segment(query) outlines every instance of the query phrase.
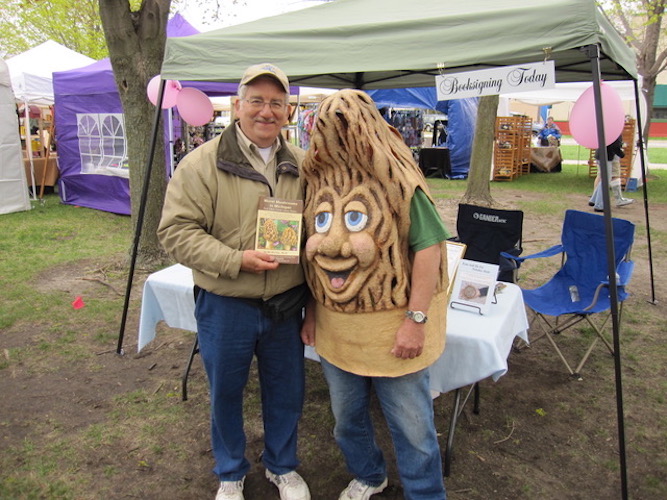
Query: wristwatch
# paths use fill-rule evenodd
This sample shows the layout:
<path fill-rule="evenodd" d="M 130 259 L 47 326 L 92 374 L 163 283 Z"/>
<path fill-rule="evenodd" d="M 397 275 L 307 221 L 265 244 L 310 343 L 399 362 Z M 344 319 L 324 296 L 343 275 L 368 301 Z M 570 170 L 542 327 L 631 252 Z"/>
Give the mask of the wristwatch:
<path fill-rule="evenodd" d="M 425 313 L 421 311 L 413 311 L 410 310 L 406 311 L 406 317 L 419 324 L 423 324 L 427 322 L 427 317 Z"/>

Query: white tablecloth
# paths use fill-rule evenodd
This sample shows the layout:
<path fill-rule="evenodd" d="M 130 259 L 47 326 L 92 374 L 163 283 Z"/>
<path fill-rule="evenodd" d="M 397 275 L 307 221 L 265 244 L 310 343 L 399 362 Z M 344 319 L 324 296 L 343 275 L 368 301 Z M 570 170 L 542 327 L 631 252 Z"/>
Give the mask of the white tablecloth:
<path fill-rule="evenodd" d="M 144 284 L 139 325 L 138 352 L 155 338 L 155 326 L 160 321 L 165 321 L 170 327 L 183 329 L 196 332 L 197 328 L 194 312 L 195 307 L 193 289 L 194 285 L 191 268 L 176 264 L 150 275 Z"/>
<path fill-rule="evenodd" d="M 507 283 L 504 289 L 497 294 L 497 304 L 492 304 L 487 315 L 481 316 L 477 312 L 450 308 L 447 317 L 447 338 L 445 352 L 431 367 L 431 387 L 433 391 L 445 392 L 471 384 L 489 377 L 496 381 L 508 371 L 507 360 L 514 338 L 518 336 L 527 341 L 528 323 L 520 287 Z M 178 264 L 150 275 L 144 285 L 139 331 L 138 351 L 155 338 L 155 327 L 162 319 L 171 327 L 195 331 L 193 284 L 191 269 Z M 306 356 L 314 360 L 317 356 L 311 348 L 306 347 Z"/>

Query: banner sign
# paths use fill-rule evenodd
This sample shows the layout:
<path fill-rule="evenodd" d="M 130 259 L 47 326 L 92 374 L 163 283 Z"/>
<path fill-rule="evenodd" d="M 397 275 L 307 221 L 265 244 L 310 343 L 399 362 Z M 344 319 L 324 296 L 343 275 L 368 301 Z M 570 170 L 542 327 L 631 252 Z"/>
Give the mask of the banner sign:
<path fill-rule="evenodd" d="M 555 69 L 554 60 L 520 65 L 498 67 L 491 69 L 441 75 L 436 76 L 437 100 L 447 100 L 498 94 L 547 89 L 555 87 Z"/>

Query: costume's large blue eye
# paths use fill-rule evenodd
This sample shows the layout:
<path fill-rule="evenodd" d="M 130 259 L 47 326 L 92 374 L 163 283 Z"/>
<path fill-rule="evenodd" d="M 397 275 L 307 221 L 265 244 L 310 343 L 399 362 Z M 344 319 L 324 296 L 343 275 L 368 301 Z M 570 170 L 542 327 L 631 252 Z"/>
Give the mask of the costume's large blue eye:
<path fill-rule="evenodd" d="M 331 212 L 325 212 L 321 212 L 316 215 L 315 220 L 315 228 L 316 232 L 321 233 L 325 233 L 330 229 L 332 221 L 332 216 Z"/>
<path fill-rule="evenodd" d="M 362 212 L 353 210 L 345 213 L 345 224 L 348 230 L 352 232 L 357 232 L 362 230 L 366 227 L 368 220 L 368 216 Z"/>

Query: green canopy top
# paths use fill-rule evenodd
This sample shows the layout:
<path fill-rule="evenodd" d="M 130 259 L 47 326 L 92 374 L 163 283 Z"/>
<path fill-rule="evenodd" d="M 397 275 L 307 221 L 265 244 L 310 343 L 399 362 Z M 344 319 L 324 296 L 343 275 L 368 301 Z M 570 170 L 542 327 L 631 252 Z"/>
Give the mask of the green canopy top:
<path fill-rule="evenodd" d="M 301 10 L 187 37 L 168 39 L 161 74 L 166 79 L 236 82 L 248 65 L 263 62 L 273 62 L 287 73 L 293 85 L 320 87 L 365 89 L 434 86 L 439 65 L 444 65 L 444 72 L 457 72 L 552 59 L 556 63 L 556 81 L 584 81 L 592 79 L 590 59 L 579 47 L 599 43 L 602 79 L 636 79 L 637 73 L 634 54 L 593 0 L 465 0 L 339 0 Z"/>

